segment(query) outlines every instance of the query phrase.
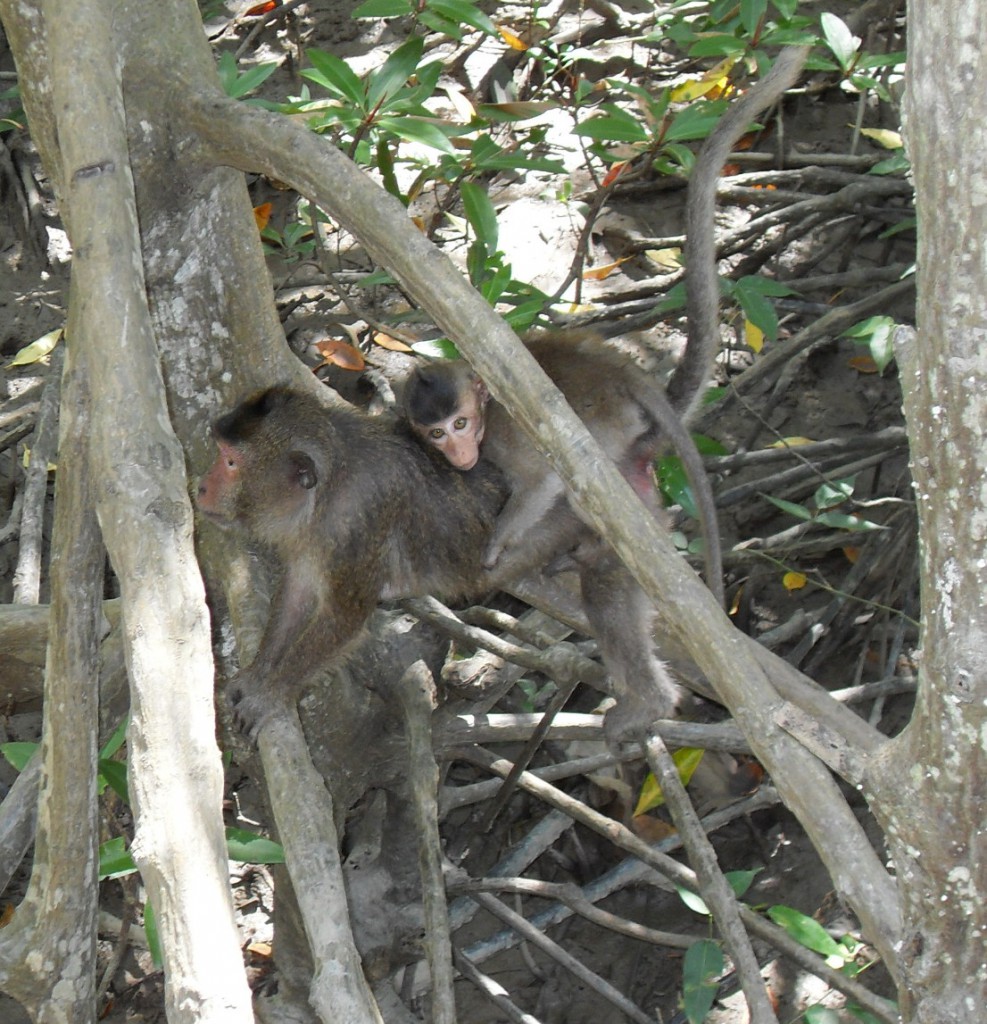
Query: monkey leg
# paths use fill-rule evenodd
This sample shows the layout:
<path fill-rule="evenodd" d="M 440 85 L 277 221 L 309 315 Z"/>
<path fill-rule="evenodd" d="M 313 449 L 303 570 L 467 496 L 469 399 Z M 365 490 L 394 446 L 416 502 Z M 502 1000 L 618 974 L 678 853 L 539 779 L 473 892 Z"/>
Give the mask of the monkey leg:
<path fill-rule="evenodd" d="M 608 722 L 608 731 L 641 733 L 656 719 L 674 717 L 685 702 L 685 692 L 674 680 L 657 655 L 652 634 L 655 613 L 654 604 L 623 564 L 609 549 L 594 548 L 592 557 L 584 558 L 580 566 L 580 583 L 585 613 L 597 640 L 604 664 L 611 678 L 618 704 L 613 725 Z"/>

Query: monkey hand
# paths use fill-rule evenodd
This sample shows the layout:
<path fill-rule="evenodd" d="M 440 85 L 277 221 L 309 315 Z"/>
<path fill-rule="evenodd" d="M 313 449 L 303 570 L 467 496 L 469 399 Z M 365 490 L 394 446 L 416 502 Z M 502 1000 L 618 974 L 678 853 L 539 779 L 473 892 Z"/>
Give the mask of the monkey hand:
<path fill-rule="evenodd" d="M 231 705 L 235 727 L 255 746 L 261 729 L 273 718 L 286 707 L 285 702 L 276 698 L 270 688 L 262 686 L 256 676 L 247 669 L 240 673 L 229 682 L 227 689 L 228 700 Z"/>

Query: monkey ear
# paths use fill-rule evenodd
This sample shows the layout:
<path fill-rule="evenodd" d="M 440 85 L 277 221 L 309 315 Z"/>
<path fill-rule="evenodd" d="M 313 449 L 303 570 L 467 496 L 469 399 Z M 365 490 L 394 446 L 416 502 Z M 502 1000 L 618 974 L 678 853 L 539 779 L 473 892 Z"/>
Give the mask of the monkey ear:
<path fill-rule="evenodd" d="M 474 389 L 481 410 L 486 405 L 490 398 L 490 394 L 486 385 L 482 379 L 477 377 L 474 383 Z"/>
<path fill-rule="evenodd" d="M 303 451 L 295 450 L 289 453 L 288 458 L 292 466 L 297 483 L 304 489 L 311 489 L 315 487 L 318 481 L 316 465 L 313 459 Z"/>

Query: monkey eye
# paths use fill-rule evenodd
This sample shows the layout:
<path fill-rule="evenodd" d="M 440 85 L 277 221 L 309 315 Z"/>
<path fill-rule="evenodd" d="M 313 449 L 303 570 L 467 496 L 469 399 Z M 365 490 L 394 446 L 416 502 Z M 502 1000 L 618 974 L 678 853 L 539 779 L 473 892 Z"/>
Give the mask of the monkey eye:
<path fill-rule="evenodd" d="M 445 432 L 442 428 L 437 427 L 430 430 L 429 435 L 432 439 L 438 440 L 444 436 Z"/>
<path fill-rule="evenodd" d="M 466 417 L 458 417 L 454 422 L 453 426 L 457 430 L 462 430 L 466 428 L 470 420 Z"/>

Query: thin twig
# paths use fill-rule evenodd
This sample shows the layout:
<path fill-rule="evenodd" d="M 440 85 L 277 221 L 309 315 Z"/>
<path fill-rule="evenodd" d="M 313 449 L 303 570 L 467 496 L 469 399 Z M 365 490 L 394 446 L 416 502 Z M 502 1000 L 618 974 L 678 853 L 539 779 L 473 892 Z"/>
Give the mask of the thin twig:
<path fill-rule="evenodd" d="M 765 1024 L 776 1022 L 777 1018 L 760 974 L 760 968 L 740 916 L 737 898 L 719 867 L 716 855 L 680 778 L 675 763 L 660 737 L 653 733 L 646 739 L 646 749 L 649 763 L 662 789 L 663 796 L 682 839 L 699 882 L 699 890 L 709 908 L 737 971 L 752 1020 Z"/>
<path fill-rule="evenodd" d="M 513 911 L 489 893 L 477 892 L 470 896 L 486 910 L 506 923 L 522 937 L 537 947 L 583 982 L 627 1017 L 639 1024 L 655 1024 L 653 1019 L 610 984 L 562 948 L 526 919 Z"/>

